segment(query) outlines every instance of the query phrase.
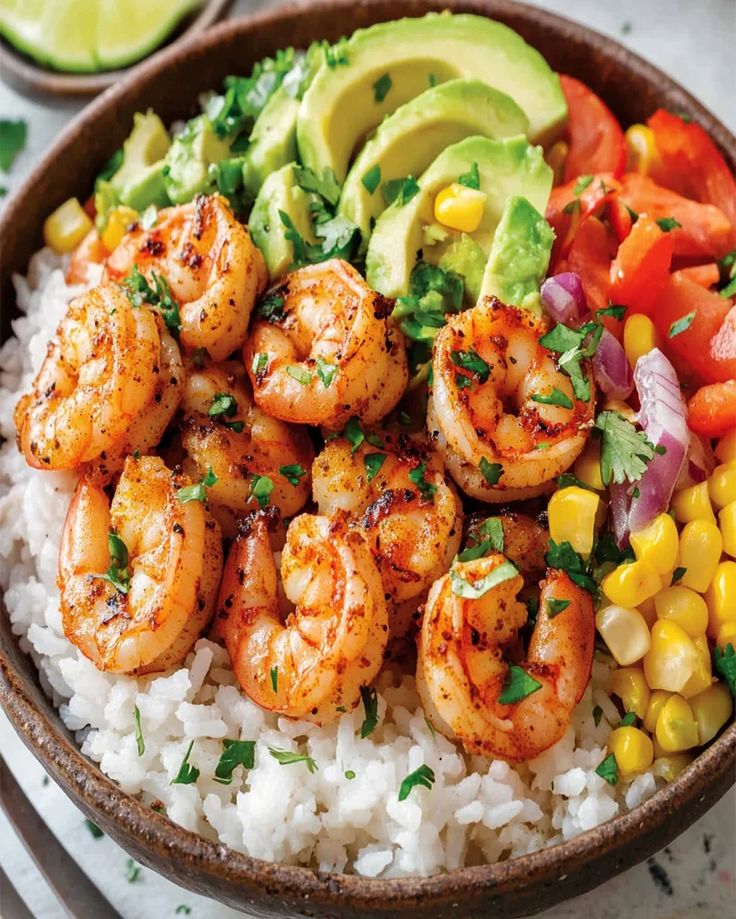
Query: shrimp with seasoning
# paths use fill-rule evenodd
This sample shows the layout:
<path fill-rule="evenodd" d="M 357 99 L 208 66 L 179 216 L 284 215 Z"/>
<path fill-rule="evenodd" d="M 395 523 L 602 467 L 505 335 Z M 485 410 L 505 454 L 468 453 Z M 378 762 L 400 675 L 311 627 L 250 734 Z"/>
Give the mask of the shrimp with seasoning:
<path fill-rule="evenodd" d="M 503 701 L 509 670 L 503 651 L 513 643 L 527 620 L 527 607 L 516 599 L 524 580 L 514 566 L 498 552 L 486 557 L 458 563 L 431 588 L 421 628 L 416 682 L 425 711 L 435 728 L 461 743 L 468 752 L 518 762 L 532 759 L 561 739 L 570 724 L 572 712 L 588 685 L 592 664 L 595 631 L 592 598 L 560 569 L 549 569 L 541 590 L 539 611 L 525 659 L 518 664 L 537 685 L 525 694 L 514 693 L 509 701 Z"/>
<path fill-rule="evenodd" d="M 212 616 L 222 567 L 222 547 L 219 527 L 199 500 L 182 501 L 178 490 L 192 483 L 184 476 L 173 474 L 157 456 L 128 457 L 111 503 L 92 472 L 81 477 L 68 510 L 61 541 L 58 576 L 64 634 L 101 670 L 117 673 L 141 674 L 163 670 L 182 661 Z"/>
<path fill-rule="evenodd" d="M 428 406 L 428 426 L 453 478 L 468 495 L 490 503 L 525 499 L 550 491 L 555 478 L 571 466 L 584 447 L 594 414 L 595 392 L 587 361 L 580 367 L 589 384 L 590 398 L 584 402 L 575 397 L 570 378 L 559 369 L 554 355 L 538 342 L 548 330 L 547 321 L 515 307 L 506 306 L 494 298 L 486 298 L 474 307 L 451 318 L 439 333 L 434 346 L 432 394 Z M 547 403 L 536 401 L 535 397 L 553 400 Z"/>
<path fill-rule="evenodd" d="M 155 226 L 145 230 L 138 224 L 126 234 L 107 260 L 103 280 L 121 283 L 136 269 L 151 283 L 154 273 L 164 278 L 179 309 L 181 321 L 180 342 L 186 350 L 205 348 L 213 360 L 223 360 L 240 347 L 245 339 L 249 320 L 255 299 L 266 283 L 267 274 L 262 255 L 252 242 L 246 228 L 236 220 L 223 197 L 216 195 L 198 196 L 192 203 L 160 210 Z"/>
<path fill-rule="evenodd" d="M 333 259 L 293 271 L 273 289 L 261 307 L 244 350 L 244 361 L 252 381 L 256 403 L 274 417 L 297 423 L 323 426 L 330 430 L 339 430 L 353 414 L 366 424 L 374 424 L 395 407 L 404 391 L 408 377 L 407 359 L 402 334 L 389 319 L 393 303 L 370 289 L 357 271 L 344 260 Z"/>
<path fill-rule="evenodd" d="M 155 316 L 150 311 L 133 308 L 124 294 L 115 287 L 99 287 L 91 290 L 72 302 L 53 339 L 49 344 L 47 355 L 33 383 L 32 392 L 23 396 L 17 404 L 14 417 L 19 448 L 30 466 L 41 469 L 74 469 L 112 450 L 125 439 L 131 426 L 155 396 L 161 352 L 161 339 Z"/>
<path fill-rule="evenodd" d="M 322 724 L 332 722 L 342 710 L 354 708 L 360 698 L 360 688 L 371 684 L 382 664 L 388 636 L 388 616 L 379 573 L 364 538 L 340 516 L 331 519 L 304 514 L 291 521 L 281 559 L 281 575 L 286 602 L 280 610 L 277 569 L 269 539 L 267 510 L 247 517 L 226 561 L 213 628 L 213 637 L 224 641 L 240 686 L 252 700 L 265 709 Z"/>

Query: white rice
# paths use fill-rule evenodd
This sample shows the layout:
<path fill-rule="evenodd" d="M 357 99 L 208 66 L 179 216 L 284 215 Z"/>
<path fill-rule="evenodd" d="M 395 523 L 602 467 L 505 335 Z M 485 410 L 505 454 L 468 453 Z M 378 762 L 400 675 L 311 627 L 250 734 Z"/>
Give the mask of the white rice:
<path fill-rule="evenodd" d="M 0 578 L 14 631 L 39 668 L 42 684 L 87 756 L 126 791 L 157 807 L 163 804 L 170 819 L 191 830 L 259 858 L 369 876 L 428 875 L 466 865 L 492 862 L 568 839 L 603 822 L 651 796 L 662 781 L 649 772 L 611 788 L 595 771 L 606 754 L 606 738 L 620 716 L 604 690 L 610 663 L 595 661 L 593 679 L 563 740 L 535 760 L 519 766 L 464 755 L 444 737 L 433 734 L 424 717 L 412 678 L 385 671 L 378 678 L 380 726 L 366 739 L 359 738 L 363 707 L 322 728 L 266 713 L 239 692 L 225 650 L 207 640 L 199 640 L 184 667 L 160 676 L 137 678 L 100 673 L 62 634 L 55 577 L 59 538 L 75 476 L 34 470 L 28 468 L 15 447 L 12 411 L 19 392 L 26 391 L 70 298 L 81 291 L 64 283 L 62 260 L 43 249 L 32 261 L 28 278 L 16 278 L 19 306 L 25 315 L 12 323 L 15 336 L 0 349 L 0 433 L 8 440 L 0 450 Z M 256 740 L 255 767 L 247 772 L 237 766 L 230 785 L 218 784 L 213 777 L 226 738 Z M 434 770 L 436 781 L 431 789 L 417 788 L 401 803 L 397 795 L 403 778 L 424 763 Z M 319 768 L 312 774 L 303 762 L 283 766 L 269 754 L 268 746 L 308 754 Z M 193 739 L 190 763 L 201 772 L 195 785 L 171 784 Z M 134 710 L 137 705 L 146 752 L 138 756 Z M 595 704 L 604 711 L 598 726 L 592 717 Z"/>

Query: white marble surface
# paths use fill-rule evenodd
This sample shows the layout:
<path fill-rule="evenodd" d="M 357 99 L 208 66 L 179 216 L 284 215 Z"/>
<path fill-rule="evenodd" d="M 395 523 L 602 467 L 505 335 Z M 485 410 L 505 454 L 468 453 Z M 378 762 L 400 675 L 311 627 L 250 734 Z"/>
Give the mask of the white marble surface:
<path fill-rule="evenodd" d="M 733 916 L 736 899 L 736 794 L 733 789 L 721 802 L 676 841 L 650 861 L 632 869 L 595 890 L 542 915 L 548 919 L 582 919 L 588 915 L 601 919 L 676 919 Z M 736 128 L 734 41 L 736 34 L 736 0 L 540 0 L 538 4 L 584 22 L 623 42 L 676 77 L 732 128 Z M 226 907 L 193 895 L 143 868 L 136 883 L 126 881 L 127 855 L 108 838 L 93 840 L 80 813 L 51 781 L 16 736 L 0 712 L 0 750 L 46 821 L 79 863 L 127 919 L 158 919 L 175 915 L 178 905 L 189 906 L 191 918 L 219 919 L 239 915 Z M 73 104 L 33 104 L 0 83 L 0 117 L 23 117 L 29 122 L 29 143 L 8 177 L 3 176 L 0 183 L 14 189 L 43 150 L 79 107 Z M 15 883 L 37 918 L 60 919 L 63 914 L 44 885 L 4 819 L 0 815 L 0 864 Z M 261 5 L 253 0 L 237 0 L 233 12 L 243 12 Z"/>

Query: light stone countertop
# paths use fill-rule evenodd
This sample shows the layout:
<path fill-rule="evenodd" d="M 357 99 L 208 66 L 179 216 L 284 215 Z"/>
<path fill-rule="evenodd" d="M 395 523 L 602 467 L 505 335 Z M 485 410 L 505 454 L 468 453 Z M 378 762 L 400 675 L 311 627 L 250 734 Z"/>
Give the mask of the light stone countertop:
<path fill-rule="evenodd" d="M 585 895 L 543 914 L 543 919 L 619 919 L 683 919 L 696 916 L 717 919 L 733 916 L 736 897 L 736 793 L 733 789 L 709 813 L 658 855 Z M 541 0 L 537 4 L 586 23 L 620 41 L 672 74 L 732 129 L 736 129 L 734 41 L 736 37 L 736 0 L 618 0 L 614 4 L 597 0 Z M 108 838 L 94 840 L 85 826 L 82 815 L 54 783 L 48 781 L 42 768 L 17 738 L 4 715 L 0 711 L 0 750 L 28 795 L 53 831 L 126 919 L 164 919 L 175 914 L 180 904 L 191 908 L 191 918 L 223 919 L 241 914 L 183 890 L 144 868 L 135 884 L 125 880 L 128 856 Z M 10 176 L 0 182 L 13 191 L 52 139 L 81 106 L 51 100 L 48 105 L 33 104 L 0 82 L 0 117 L 24 117 L 29 124 L 28 147 L 18 158 Z M 12 832 L 4 816 L 0 815 L 0 864 L 15 883 L 37 918 L 60 919 L 63 915 Z M 233 5 L 234 12 L 243 12 L 264 4 L 239 0 Z"/>

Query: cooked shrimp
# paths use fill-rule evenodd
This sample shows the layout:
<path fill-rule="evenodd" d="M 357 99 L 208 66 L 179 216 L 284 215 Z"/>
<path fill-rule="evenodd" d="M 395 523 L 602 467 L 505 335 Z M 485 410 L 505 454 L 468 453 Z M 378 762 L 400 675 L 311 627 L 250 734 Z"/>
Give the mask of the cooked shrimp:
<path fill-rule="evenodd" d="M 153 271 L 165 278 L 173 297 L 179 305 L 181 321 L 180 341 L 185 349 L 205 348 L 214 360 L 222 360 L 239 348 L 244 341 L 253 304 L 266 282 L 267 275 L 262 255 L 252 242 L 246 228 L 235 219 L 224 199 L 218 195 L 198 197 L 190 203 L 160 211 L 155 227 L 147 230 L 137 226 L 127 233 L 107 260 L 104 280 L 121 282 L 137 268 L 151 282 Z"/>
<path fill-rule="evenodd" d="M 258 495 L 280 509 L 282 516 L 293 516 L 304 506 L 310 494 L 310 472 L 315 453 L 307 430 L 270 417 L 254 403 L 249 383 L 242 364 L 232 361 L 206 367 L 188 374 L 182 406 L 184 414 L 182 444 L 188 455 L 183 467 L 194 478 L 203 478 L 211 467 L 218 481 L 208 489 L 208 498 L 213 507 L 226 508 L 238 517 L 259 507 Z M 266 476 L 270 482 L 263 482 L 269 493 L 259 492 L 255 485 Z"/>
<path fill-rule="evenodd" d="M 260 512 L 245 520 L 241 536 L 235 541 L 226 562 L 213 629 L 214 636 L 224 640 L 239 683 L 245 692 L 263 708 L 324 725 L 338 716 L 340 710 L 354 707 L 359 701 L 361 687 L 369 685 L 381 668 L 388 635 L 387 612 L 379 573 L 363 537 L 341 517 L 301 515 L 290 524 L 280 563 L 284 593 L 293 609 L 279 610 L 277 569 L 270 545 L 266 513 Z"/>
<path fill-rule="evenodd" d="M 376 422 L 396 406 L 405 388 L 408 376 L 406 353 L 402 335 L 389 319 L 392 303 L 367 286 L 360 274 L 344 260 L 333 260 L 299 269 L 290 274 L 273 290 L 268 302 L 276 305 L 267 316 L 256 319 L 244 350 L 244 361 L 252 380 L 256 403 L 274 417 L 302 424 L 320 425 L 337 431 L 353 414 L 369 425 Z"/>
<path fill-rule="evenodd" d="M 506 306 L 494 298 L 487 298 L 472 309 L 452 317 L 436 338 L 433 357 L 433 390 L 428 409 L 428 425 L 454 479 L 467 494 L 492 503 L 533 497 L 551 488 L 551 480 L 569 468 L 584 447 L 594 411 L 595 394 L 590 372 L 583 364 L 591 388 L 589 401 L 575 399 L 570 378 L 558 369 L 554 355 L 538 342 L 547 329 L 547 323 L 518 308 Z M 533 396 L 549 397 L 556 388 L 573 408 L 535 402 Z"/>
<path fill-rule="evenodd" d="M 488 525 L 489 520 L 498 519 L 502 534 L 502 545 L 498 548 L 523 574 L 528 585 L 538 585 L 544 574 L 546 565 L 545 556 L 550 534 L 538 521 L 520 512 L 505 510 L 491 519 L 484 515 L 473 515 L 468 526 L 468 548 L 477 548 L 484 545 L 489 549 L 493 546 L 489 536 L 494 533 L 493 527 Z"/>
<path fill-rule="evenodd" d="M 60 551 L 58 580 L 64 634 L 101 670 L 122 673 L 144 673 L 162 670 L 182 660 L 212 616 L 222 565 L 222 548 L 219 528 L 199 500 L 182 501 L 176 496 L 179 489 L 191 483 L 186 477 L 172 473 L 158 457 L 148 456 L 137 459 L 128 456 L 111 505 L 92 472 L 82 476 L 73 497 L 64 527 Z"/>
<path fill-rule="evenodd" d="M 133 308 L 124 294 L 115 287 L 99 287 L 91 290 L 72 302 L 48 348 L 48 353 L 34 381 L 32 392 L 22 397 L 15 410 L 18 446 L 31 467 L 46 469 L 71 469 L 96 458 L 120 442 L 133 422 L 150 402 L 156 390 L 161 343 L 155 317 L 149 311 Z"/>
<path fill-rule="evenodd" d="M 462 525 L 462 508 L 454 487 L 446 481 L 444 469 L 438 455 L 428 450 L 425 443 L 405 436 L 383 433 L 371 435 L 355 450 L 344 436 L 330 440 L 315 461 L 313 468 L 313 495 L 321 513 L 330 515 L 342 510 L 350 515 L 351 522 L 365 533 L 380 572 L 387 599 L 395 603 L 419 598 L 437 578 L 448 570 L 460 544 Z"/>
<path fill-rule="evenodd" d="M 532 692 L 514 703 L 500 701 L 510 668 L 503 658 L 504 647 L 510 645 L 527 619 L 527 608 L 516 599 L 524 581 L 502 554 L 495 554 L 473 561 L 455 563 L 449 574 L 437 581 L 431 588 L 421 629 L 417 673 L 418 688 L 427 716 L 437 729 L 461 742 L 468 752 L 518 762 L 532 759 L 558 741 L 569 727 L 573 709 L 585 691 L 591 672 L 595 630 L 591 597 L 561 570 L 549 569 L 541 591 L 539 613 L 525 660 L 518 665 L 540 685 Z M 547 601 L 554 599 L 569 602 L 569 606 L 552 616 Z M 489 576 L 503 577 L 502 565 L 507 577 L 484 591 L 482 581 Z"/>
<path fill-rule="evenodd" d="M 65 279 L 67 284 L 89 284 L 90 265 L 102 266 L 110 253 L 99 237 L 96 229 L 92 229 L 85 236 L 72 253 L 67 269 Z"/>

